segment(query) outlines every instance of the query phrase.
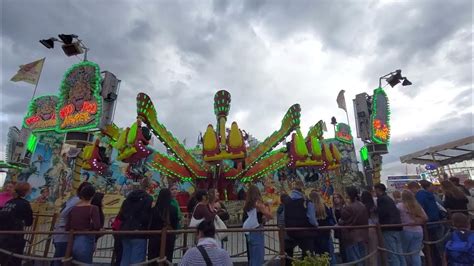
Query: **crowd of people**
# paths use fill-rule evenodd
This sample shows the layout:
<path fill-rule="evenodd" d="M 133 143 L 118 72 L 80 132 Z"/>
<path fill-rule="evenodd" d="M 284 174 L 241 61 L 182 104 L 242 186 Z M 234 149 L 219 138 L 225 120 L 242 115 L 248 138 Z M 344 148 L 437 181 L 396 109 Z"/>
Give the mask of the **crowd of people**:
<path fill-rule="evenodd" d="M 466 259 L 459 247 L 459 243 L 471 243 L 471 249 L 474 244 L 474 234 L 468 230 L 474 225 L 469 218 L 468 210 L 473 208 L 474 181 L 467 180 L 462 187 L 456 177 L 441 182 L 439 191 L 433 184 L 425 180 L 410 182 L 403 191 L 388 195 L 384 184 L 376 184 L 373 188 L 361 191 L 355 187 L 346 187 L 344 195 L 335 193 L 329 205 L 317 189 L 305 194 L 305 183 L 296 180 L 290 193 L 281 193 L 281 203 L 274 216 L 268 203 L 264 201 L 258 187 L 251 184 L 246 191 L 242 214 L 242 228 L 250 231 L 245 233 L 249 266 L 263 265 L 265 258 L 265 233 L 261 230 L 270 221 L 276 218 L 278 226 L 286 228 L 305 228 L 300 230 L 285 231 L 284 244 L 288 266 L 294 257 L 296 246 L 301 249 L 303 258 L 311 254 L 328 254 L 331 265 L 340 262 L 351 262 L 360 260 L 379 247 L 382 240 L 387 253 L 388 265 L 422 265 L 421 252 L 424 238 L 431 241 L 443 239 L 449 228 L 438 222 L 450 216 L 454 229 L 449 237 L 432 247 L 430 257 L 434 265 L 440 265 L 445 260 L 461 263 Z M 149 260 L 151 265 L 158 265 L 163 242 L 160 234 L 151 234 L 144 231 L 177 230 L 183 226 L 183 214 L 176 199 L 178 187 L 174 184 L 167 188 L 161 189 L 155 202 L 146 191 L 146 182 L 136 184 L 123 202 L 120 209 L 111 226 L 115 231 L 138 231 L 133 234 L 114 234 L 115 265 L 129 265 Z M 196 191 L 187 205 L 190 221 L 184 226 L 196 228 L 196 246 L 186 251 L 179 265 L 232 265 L 229 253 L 222 246 L 229 236 L 216 230 L 227 228 L 225 222 L 229 220 L 229 214 L 216 189 Z M 97 192 L 92 184 L 83 182 L 72 197 L 64 203 L 54 228 L 53 242 L 55 259 L 65 257 L 68 244 L 68 231 L 84 232 L 89 231 L 101 232 L 105 222 L 102 203 L 105 194 Z M 0 230 L 22 230 L 33 223 L 33 215 L 30 204 L 25 198 L 31 192 L 31 187 L 27 182 L 7 185 L 11 198 L 4 202 L 0 214 Z M 72 246 L 73 260 L 86 264 L 92 264 L 97 242 L 102 234 L 75 234 Z M 0 238 L 0 248 L 19 254 L 23 252 L 25 241 L 23 234 L 2 234 Z M 172 261 L 177 236 L 173 233 L 166 233 L 164 252 L 167 260 Z M 377 238 L 376 228 L 337 229 L 333 230 L 317 228 L 323 226 L 363 226 L 381 224 L 381 239 Z M 1 253 L 0 265 L 21 265 L 21 260 Z M 381 259 L 377 254 L 366 261 L 371 265 L 380 265 Z M 428 222 L 426 236 L 421 224 Z M 335 252 L 335 242 L 339 243 L 339 253 Z M 61 260 L 56 260 L 52 265 L 61 265 Z M 466 250 L 468 255 L 474 254 L 474 250 Z M 365 265 L 364 260 L 354 265 Z"/>

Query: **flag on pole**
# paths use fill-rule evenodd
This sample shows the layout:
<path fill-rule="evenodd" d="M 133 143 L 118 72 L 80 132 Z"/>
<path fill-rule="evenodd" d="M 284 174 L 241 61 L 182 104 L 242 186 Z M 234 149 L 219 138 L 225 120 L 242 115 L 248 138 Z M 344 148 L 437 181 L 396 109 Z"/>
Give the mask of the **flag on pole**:
<path fill-rule="evenodd" d="M 341 90 L 338 95 L 337 97 L 337 101 L 338 107 L 346 111 L 347 113 L 346 104 L 346 103 L 344 95 L 345 91 L 343 90 Z"/>
<path fill-rule="evenodd" d="M 11 79 L 11 81 L 15 82 L 22 81 L 32 84 L 37 84 L 42 70 L 45 59 L 46 58 L 42 58 L 42 59 L 23 65 L 21 65 L 19 70 L 18 71 Z"/>

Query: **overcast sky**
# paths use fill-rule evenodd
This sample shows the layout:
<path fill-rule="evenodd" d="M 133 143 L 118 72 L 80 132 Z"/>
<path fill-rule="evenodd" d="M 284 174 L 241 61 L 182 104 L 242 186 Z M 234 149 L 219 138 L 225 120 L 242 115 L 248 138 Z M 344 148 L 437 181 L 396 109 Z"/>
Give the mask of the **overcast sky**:
<path fill-rule="evenodd" d="M 119 126 L 129 126 L 135 119 L 135 97 L 138 92 L 149 93 L 157 108 L 159 120 L 181 140 L 186 138 L 188 146 L 194 145 L 200 131 L 204 131 L 208 123 L 214 123 L 213 96 L 218 89 L 227 89 L 232 95 L 230 122 L 236 120 L 241 127 L 261 140 L 279 128 L 283 115 L 292 104 L 299 103 L 302 108 L 302 128 L 304 132 L 321 118 L 329 124 L 332 116 L 343 122 L 347 120 L 343 110 L 337 108 L 336 99 L 339 90 L 344 89 L 354 135 L 355 129 L 352 101 L 356 94 L 364 92 L 371 94 L 378 84 L 378 77 L 399 68 L 414 84 L 408 87 L 386 88 L 391 107 L 392 137 L 389 154 L 384 157 L 384 175 L 405 173 L 405 167 L 399 163 L 399 156 L 431 146 L 473 134 L 472 43 L 472 0 L 410 1 L 253 1 L 63 1 L 4 0 L 0 2 L 1 16 L 1 83 L 0 150 L 4 150 L 8 126 L 20 125 L 35 86 L 9 81 L 20 65 L 44 57 L 46 59 L 37 94 L 56 93 L 64 72 L 81 58 L 67 58 L 59 48 L 48 50 L 37 41 L 61 33 L 76 33 L 90 48 L 89 59 L 99 64 L 101 69 L 113 72 L 122 81 L 115 121 Z M 326 137 L 333 137 L 333 131 L 329 128 Z"/>

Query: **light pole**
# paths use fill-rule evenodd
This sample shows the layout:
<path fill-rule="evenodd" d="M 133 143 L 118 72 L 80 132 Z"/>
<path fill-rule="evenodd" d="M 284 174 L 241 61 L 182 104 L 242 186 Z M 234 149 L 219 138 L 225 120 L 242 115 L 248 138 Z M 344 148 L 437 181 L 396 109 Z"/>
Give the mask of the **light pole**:
<path fill-rule="evenodd" d="M 388 153 L 388 145 L 390 138 L 390 112 L 388 102 L 388 98 L 382 86 L 382 80 L 385 80 L 392 88 L 401 82 L 403 86 L 413 85 L 407 78 L 402 76 L 401 71 L 399 69 L 379 77 L 379 86 L 374 91 L 372 95 L 365 93 L 358 94 L 354 100 L 353 99 L 357 131 L 357 136 L 364 142 L 363 153 L 368 160 L 364 168 L 367 182 L 370 186 L 374 183 L 380 182 L 380 176 L 382 161 L 382 155 Z"/>

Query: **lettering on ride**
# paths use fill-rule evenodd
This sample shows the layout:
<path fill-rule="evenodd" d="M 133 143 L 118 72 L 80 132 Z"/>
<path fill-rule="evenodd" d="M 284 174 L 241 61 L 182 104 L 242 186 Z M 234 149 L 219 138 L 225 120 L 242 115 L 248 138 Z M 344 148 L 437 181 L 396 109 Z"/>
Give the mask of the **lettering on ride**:
<path fill-rule="evenodd" d="M 91 114 L 87 112 L 80 112 L 75 114 L 67 116 L 66 116 L 62 124 L 61 123 L 61 128 L 74 127 L 88 124 L 89 123 L 95 118 L 90 116 L 92 115 Z"/>
<path fill-rule="evenodd" d="M 74 108 L 71 104 L 67 105 L 60 110 L 60 117 L 64 120 L 61 124 L 61 128 L 69 128 L 87 125 L 96 118 L 93 115 L 97 113 L 97 102 L 84 102 L 82 108 L 80 112 L 74 113 Z"/>
<path fill-rule="evenodd" d="M 382 121 L 378 119 L 374 119 L 373 123 L 374 129 L 374 133 L 375 137 L 376 137 L 382 141 L 387 141 L 389 137 L 389 129 L 387 125 L 388 124 L 382 123 Z"/>
<path fill-rule="evenodd" d="M 31 117 L 27 119 L 26 118 L 26 123 L 30 128 L 34 130 L 37 129 L 41 129 L 45 128 L 54 127 L 56 124 L 56 120 L 54 116 L 52 119 L 48 120 L 45 121 L 38 118 L 39 119 L 34 119 L 38 117 Z"/>

